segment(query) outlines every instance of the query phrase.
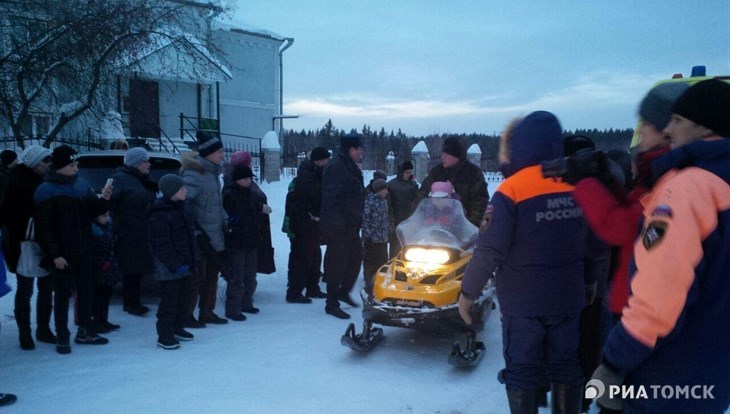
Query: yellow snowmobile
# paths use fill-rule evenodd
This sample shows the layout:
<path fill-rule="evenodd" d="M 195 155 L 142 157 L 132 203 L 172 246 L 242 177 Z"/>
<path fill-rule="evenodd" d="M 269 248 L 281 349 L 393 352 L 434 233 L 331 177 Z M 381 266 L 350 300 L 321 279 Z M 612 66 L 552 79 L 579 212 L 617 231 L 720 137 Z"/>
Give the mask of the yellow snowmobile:
<path fill-rule="evenodd" d="M 458 302 L 463 274 L 472 255 L 474 243 L 480 230 L 466 219 L 460 201 L 446 198 L 425 198 L 419 205 L 414 214 L 397 227 L 396 232 L 403 248 L 400 254 L 383 265 L 374 275 L 372 286 L 365 286 L 361 292 L 363 303 L 363 332 L 358 335 L 352 322 L 341 339 L 342 344 L 358 351 L 369 351 L 384 337 L 382 328 L 373 327 L 373 324 L 409 328 L 440 334 L 467 333 L 467 344 L 464 350 L 455 342 L 448 363 L 458 366 L 473 366 L 478 364 L 483 356 L 484 344 L 476 340 L 476 332 L 482 330 L 490 312 L 494 307 L 493 301 L 494 289 L 490 282 L 471 310 L 473 322 L 469 327 L 464 323 L 458 312 Z"/>

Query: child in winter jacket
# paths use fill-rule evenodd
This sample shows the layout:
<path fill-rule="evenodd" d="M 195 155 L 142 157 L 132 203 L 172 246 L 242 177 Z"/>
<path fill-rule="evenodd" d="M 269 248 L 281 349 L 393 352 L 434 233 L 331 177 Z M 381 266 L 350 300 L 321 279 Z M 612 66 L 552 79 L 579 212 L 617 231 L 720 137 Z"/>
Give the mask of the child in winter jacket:
<path fill-rule="evenodd" d="M 117 260 L 114 254 L 114 243 L 112 230 L 110 222 L 109 208 L 105 205 L 99 212 L 92 225 L 92 235 L 89 258 L 94 286 L 94 293 L 92 313 L 93 322 L 97 333 L 106 333 L 120 329 L 120 325 L 108 322 L 109 306 L 113 288 L 121 279 L 121 273 L 119 269 Z"/>
<path fill-rule="evenodd" d="M 184 284 L 194 270 L 196 263 L 195 229 L 193 219 L 185 212 L 184 203 L 186 192 L 183 179 L 175 174 L 169 174 L 162 177 L 158 184 L 163 197 L 157 199 L 151 210 L 149 219 L 150 245 L 153 253 L 154 275 L 158 283 L 160 302 L 157 313 L 157 321 L 158 347 L 168 350 L 180 348 L 180 341 L 188 341 L 194 338 L 192 334 L 183 329 L 186 313 L 182 297 Z"/>
<path fill-rule="evenodd" d="M 364 205 L 363 216 L 362 236 L 364 245 L 363 264 L 363 268 L 366 292 L 372 293 L 374 275 L 378 268 L 388 261 L 388 253 L 387 249 L 390 230 L 390 225 L 388 205 L 386 198 L 388 194 L 388 189 L 386 181 L 380 178 L 376 178 L 371 184 L 372 192 L 367 193 Z"/>
<path fill-rule="evenodd" d="M 228 216 L 228 229 L 225 239 L 226 247 L 233 273 L 227 276 L 227 282 L 225 312 L 227 318 L 236 321 L 242 321 L 246 319 L 242 312 L 257 314 L 260 310 L 253 306 L 253 298 L 257 285 L 256 275 L 257 265 L 257 248 L 259 244 L 261 231 L 260 214 L 271 214 L 271 208 L 267 205 L 262 203 L 251 191 L 253 172 L 247 165 L 241 164 L 234 167 L 231 177 L 232 181 L 225 188 L 223 192 L 223 206 Z"/>

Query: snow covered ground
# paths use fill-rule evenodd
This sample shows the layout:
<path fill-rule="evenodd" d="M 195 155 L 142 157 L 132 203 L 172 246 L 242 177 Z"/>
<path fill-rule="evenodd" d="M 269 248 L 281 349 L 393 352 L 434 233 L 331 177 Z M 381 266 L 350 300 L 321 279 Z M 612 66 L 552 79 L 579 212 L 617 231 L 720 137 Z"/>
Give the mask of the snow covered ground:
<path fill-rule="evenodd" d="M 3 413 L 350 413 L 509 413 L 504 387 L 495 379 L 502 366 L 500 326 L 497 313 L 493 313 L 479 339 L 486 343 L 487 354 L 479 367 L 465 370 L 448 366 L 447 359 L 453 338 L 441 338 L 410 330 L 384 327 L 386 339 L 369 354 L 359 354 L 340 345 L 339 340 L 349 323 L 324 314 L 324 299 L 318 299 L 312 304 L 289 304 L 284 301 L 289 243 L 280 229 L 288 180 L 262 184 L 272 207 L 272 234 L 276 251 L 277 274 L 259 276 L 255 303 L 262 311 L 257 315 L 248 315 L 248 320 L 194 330 L 195 341 L 183 343 L 180 350 L 166 352 L 156 347 L 154 311 L 141 319 L 122 312 L 120 298 L 114 298 L 110 312 L 110 321 L 122 325 L 121 330 L 107 335 L 111 343 L 105 346 L 74 345 L 71 355 L 58 355 L 53 345 L 38 343 L 35 351 L 22 351 L 18 345 L 17 327 L 13 318 L 13 292 L 0 299 L 0 390 L 18 395 L 18 402 L 2 409 Z M 344 308 L 361 330 L 360 309 Z M 143 302 L 156 309 L 157 298 L 148 295 Z M 220 289 L 217 313 L 223 315 Z M 15 276 L 9 273 L 9 282 L 14 288 Z M 366 172 L 366 184 L 373 175 Z M 490 195 L 497 185 L 490 183 Z"/>

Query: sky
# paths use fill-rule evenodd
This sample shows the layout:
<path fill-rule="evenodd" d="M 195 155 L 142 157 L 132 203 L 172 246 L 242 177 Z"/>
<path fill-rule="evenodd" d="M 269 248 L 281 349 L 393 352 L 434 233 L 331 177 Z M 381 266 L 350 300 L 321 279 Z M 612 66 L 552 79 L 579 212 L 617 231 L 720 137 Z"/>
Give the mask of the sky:
<path fill-rule="evenodd" d="M 231 18 L 294 39 L 294 45 L 284 52 L 284 115 L 301 115 L 298 119 L 285 121 L 285 129 L 320 129 L 329 118 L 338 129 L 362 128 L 366 123 L 372 129 L 401 130 L 409 135 L 448 133 L 499 133 L 511 119 L 540 109 L 555 112 L 565 129 L 588 128 L 633 128 L 637 122 L 636 109 L 641 99 L 655 82 L 681 72 L 687 77 L 694 65 L 705 65 L 709 75 L 730 75 L 730 0 L 703 0 L 701 9 L 685 1 L 668 0 L 591 2 L 576 0 L 553 2 L 489 0 L 236 0 Z"/>
<path fill-rule="evenodd" d="M 368 354 L 361 354 L 342 346 L 339 341 L 349 322 L 355 323 L 359 333 L 362 325 L 361 308 L 342 307 L 353 316 L 348 322 L 324 314 L 324 299 L 316 299 L 312 305 L 285 303 L 289 241 L 279 229 L 284 214 L 283 207 L 290 177 L 285 176 L 281 181 L 261 184 L 273 209 L 271 220 L 277 272 L 271 275 L 259 275 L 255 303 L 262 311 L 241 322 L 190 330 L 196 337 L 192 342 L 184 342 L 179 350 L 167 351 L 156 348 L 155 311 L 159 300 L 147 292 L 141 300 L 154 310 L 142 318 L 123 313 L 119 289 L 110 306 L 110 321 L 121 325 L 121 330 L 105 335 L 111 342 L 103 346 L 72 345 L 72 354 L 59 356 L 51 344 L 37 343 L 34 351 L 23 351 L 18 345 L 18 330 L 13 315 L 13 291 L 0 299 L 0 393 L 13 393 L 19 397 L 14 405 L 0 409 L 3 414 L 74 413 L 147 413 L 156 414 L 219 413 L 282 414 L 300 413 L 346 414 L 446 414 L 503 414 L 509 410 L 504 386 L 497 381 L 497 373 L 504 365 L 501 352 L 501 330 L 497 312 L 492 313 L 478 339 L 484 342 L 487 350 L 483 360 L 475 369 L 460 370 L 448 365 L 447 360 L 453 340 L 465 341 L 460 337 L 439 337 L 402 328 L 384 327 L 385 339 Z M 222 316 L 225 282 L 220 279 L 216 312 Z M 15 288 L 15 276 L 9 273 L 9 283 Z M 360 276 L 354 292 L 359 292 L 363 280 Z M 372 171 L 365 171 L 365 180 L 372 178 Z M 498 183 L 489 182 L 491 193 Z M 32 319 L 35 323 L 35 307 L 33 303 Z M 550 413 L 543 407 L 541 414 Z"/>

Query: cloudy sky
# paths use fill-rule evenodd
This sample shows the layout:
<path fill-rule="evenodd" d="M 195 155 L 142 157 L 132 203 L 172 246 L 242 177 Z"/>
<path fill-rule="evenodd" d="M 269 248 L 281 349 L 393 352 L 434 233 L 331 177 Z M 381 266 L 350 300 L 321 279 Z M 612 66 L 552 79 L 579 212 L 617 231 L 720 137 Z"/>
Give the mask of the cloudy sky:
<path fill-rule="evenodd" d="M 703 0 L 701 9 L 691 6 L 692 2 L 669 0 L 636 1 L 418 0 L 239 0 L 232 18 L 295 39 L 294 45 L 284 53 L 284 113 L 301 115 L 300 119 L 284 121 L 286 129 L 318 129 L 330 118 L 338 129 L 360 128 L 366 123 L 373 129 L 398 130 L 413 136 L 434 133 L 499 133 L 511 118 L 537 110 L 550 110 L 560 118 L 564 128 L 626 128 L 635 126 L 637 104 L 654 82 L 681 71 L 687 77 L 694 65 L 706 65 L 708 74 L 730 75 L 730 0 Z"/>

